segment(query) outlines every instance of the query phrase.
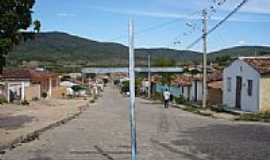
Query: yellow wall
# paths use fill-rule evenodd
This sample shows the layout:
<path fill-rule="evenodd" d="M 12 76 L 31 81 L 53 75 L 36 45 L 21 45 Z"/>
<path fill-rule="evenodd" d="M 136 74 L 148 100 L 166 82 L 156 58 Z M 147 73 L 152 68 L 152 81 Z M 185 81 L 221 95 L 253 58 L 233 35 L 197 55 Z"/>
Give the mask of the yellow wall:
<path fill-rule="evenodd" d="M 30 85 L 30 86 L 25 88 L 25 99 L 29 101 L 30 101 L 34 98 L 40 98 L 40 85 Z"/>
<path fill-rule="evenodd" d="M 67 87 L 66 87 L 58 86 L 60 87 L 56 87 L 52 89 L 52 97 L 59 98 L 63 97 L 63 94 L 66 94 Z"/>
<path fill-rule="evenodd" d="M 262 112 L 266 112 L 266 111 L 270 112 L 270 75 L 266 76 L 263 76 L 260 81 L 260 107 L 260 111 Z"/>

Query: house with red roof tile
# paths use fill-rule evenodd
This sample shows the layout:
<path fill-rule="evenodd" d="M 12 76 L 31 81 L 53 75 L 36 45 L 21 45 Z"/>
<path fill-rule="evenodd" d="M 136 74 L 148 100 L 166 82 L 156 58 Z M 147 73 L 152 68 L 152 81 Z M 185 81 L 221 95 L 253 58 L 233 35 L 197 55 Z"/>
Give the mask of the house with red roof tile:
<path fill-rule="evenodd" d="M 270 57 L 241 57 L 234 61 L 231 65 L 224 69 L 223 78 L 223 104 L 229 107 L 245 111 L 253 112 L 266 111 L 270 111 Z"/>
<path fill-rule="evenodd" d="M 42 93 L 46 92 L 48 96 L 52 96 L 53 89 L 59 86 L 59 80 L 57 75 L 53 73 L 51 73 L 47 71 L 39 70 L 25 69 L 21 69 L 15 68 L 17 69 L 4 69 L 2 75 L 0 75 L 0 96 L 5 96 L 8 102 L 12 102 L 15 100 L 21 101 L 24 100 L 31 100 L 34 98 L 40 98 Z"/>

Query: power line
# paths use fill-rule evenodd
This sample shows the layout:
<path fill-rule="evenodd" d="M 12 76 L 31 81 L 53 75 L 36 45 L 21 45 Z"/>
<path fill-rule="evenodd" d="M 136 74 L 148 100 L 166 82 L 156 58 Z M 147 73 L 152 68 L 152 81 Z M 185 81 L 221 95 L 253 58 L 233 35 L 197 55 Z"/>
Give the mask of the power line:
<path fill-rule="evenodd" d="M 243 0 L 238 6 L 223 19 L 217 24 L 206 33 L 206 35 L 208 35 L 212 33 L 214 31 L 224 23 L 234 14 L 243 6 L 249 1 L 247 0 Z M 186 49 L 189 49 L 193 47 L 195 45 L 202 40 L 205 35 L 202 35 L 192 43 L 186 47 L 188 48 Z"/>
<path fill-rule="evenodd" d="M 136 33 L 136 35 L 140 35 L 145 33 L 148 32 L 158 29 L 162 28 L 169 25 L 173 24 L 179 21 L 179 19 L 173 19 L 175 20 L 171 20 L 164 23 L 162 23 L 155 25 L 151 26 L 140 31 Z M 113 41 L 121 39 L 126 38 L 126 35 L 121 35 L 117 37 L 110 40 L 108 41 Z"/>

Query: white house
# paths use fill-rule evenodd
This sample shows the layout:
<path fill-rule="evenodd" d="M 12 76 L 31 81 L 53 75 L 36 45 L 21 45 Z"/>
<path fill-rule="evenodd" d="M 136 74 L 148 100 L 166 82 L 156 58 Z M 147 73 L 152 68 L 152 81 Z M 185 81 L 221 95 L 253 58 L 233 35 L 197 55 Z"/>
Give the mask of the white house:
<path fill-rule="evenodd" d="M 202 80 L 198 79 L 199 78 L 195 78 L 192 80 L 191 91 L 191 101 L 196 102 L 202 101 L 202 88 L 203 84 Z"/>
<path fill-rule="evenodd" d="M 224 69 L 223 78 L 223 104 L 229 107 L 242 110 L 243 111 L 253 112 L 266 111 L 270 111 L 270 57 L 241 57 L 234 61 L 231 65 Z"/>
<path fill-rule="evenodd" d="M 27 100 L 31 100 L 34 98 L 40 98 L 40 85 L 38 84 L 32 84 L 31 82 L 31 78 L 30 73 L 28 70 L 20 69 L 5 69 L 0 77 L 0 96 L 1 96 L 5 97 L 8 102 L 20 101 Z"/>

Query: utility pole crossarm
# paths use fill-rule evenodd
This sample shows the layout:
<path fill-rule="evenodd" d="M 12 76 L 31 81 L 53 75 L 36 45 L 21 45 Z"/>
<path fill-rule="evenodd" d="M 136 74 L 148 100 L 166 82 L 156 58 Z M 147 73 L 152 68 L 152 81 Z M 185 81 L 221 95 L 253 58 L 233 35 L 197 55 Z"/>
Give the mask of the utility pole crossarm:
<path fill-rule="evenodd" d="M 237 7 L 224 18 L 217 24 L 212 28 L 207 31 L 207 35 L 211 34 L 213 32 L 218 28 L 224 23 L 232 16 L 246 4 L 249 0 L 243 0 Z M 199 42 L 203 39 L 203 35 L 202 35 L 189 45 L 185 48 L 188 49 L 190 49 Z"/>

